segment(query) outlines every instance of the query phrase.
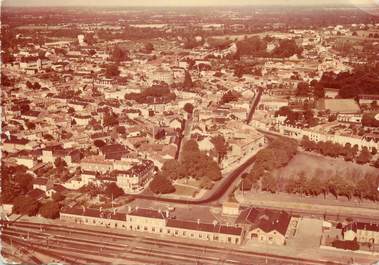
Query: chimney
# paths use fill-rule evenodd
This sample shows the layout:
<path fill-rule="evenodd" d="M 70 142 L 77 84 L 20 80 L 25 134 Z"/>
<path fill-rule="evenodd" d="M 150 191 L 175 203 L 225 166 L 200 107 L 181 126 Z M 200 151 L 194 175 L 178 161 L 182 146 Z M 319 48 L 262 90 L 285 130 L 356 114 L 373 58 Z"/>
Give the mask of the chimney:
<path fill-rule="evenodd" d="M 83 213 L 85 212 L 85 206 L 82 205 Z"/>
<path fill-rule="evenodd" d="M 100 207 L 99 209 L 100 213 L 102 211 L 102 207 Z"/>
<path fill-rule="evenodd" d="M 167 210 L 165 211 L 166 215 L 166 218 L 169 218 L 169 211 Z"/>
<path fill-rule="evenodd" d="M 200 219 L 197 219 L 197 224 L 200 224 Z"/>

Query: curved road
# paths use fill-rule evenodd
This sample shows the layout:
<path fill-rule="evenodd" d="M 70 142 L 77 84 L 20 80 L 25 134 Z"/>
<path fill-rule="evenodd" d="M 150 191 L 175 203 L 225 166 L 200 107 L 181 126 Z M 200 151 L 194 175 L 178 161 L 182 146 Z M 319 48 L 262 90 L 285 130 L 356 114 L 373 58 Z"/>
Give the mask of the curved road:
<path fill-rule="evenodd" d="M 255 161 L 255 155 L 254 155 L 237 168 L 222 180 L 222 182 L 218 185 L 216 185 L 214 189 L 210 195 L 206 195 L 202 198 L 197 200 L 186 200 L 182 199 L 162 198 L 150 195 L 141 195 L 143 194 L 135 195 L 129 195 L 135 198 L 166 202 L 178 203 L 187 204 L 204 204 L 216 201 L 222 197 L 232 183 Z M 249 124 L 255 112 L 257 106 L 260 100 L 262 92 L 263 92 L 263 88 L 259 88 L 258 93 L 252 106 L 246 121 L 248 125 Z"/>

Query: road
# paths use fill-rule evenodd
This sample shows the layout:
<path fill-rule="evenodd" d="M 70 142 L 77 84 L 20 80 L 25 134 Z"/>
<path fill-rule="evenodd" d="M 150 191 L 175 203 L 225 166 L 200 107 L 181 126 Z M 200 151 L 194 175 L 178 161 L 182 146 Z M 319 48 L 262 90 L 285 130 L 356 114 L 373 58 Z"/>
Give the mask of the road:
<path fill-rule="evenodd" d="M 290 264 L 325 264 L 332 265 L 337 263 L 322 260 L 285 256 L 245 250 L 240 246 L 231 246 L 218 243 L 210 243 L 206 241 L 191 243 L 172 237 L 157 236 L 147 238 L 145 234 L 133 234 L 118 230 L 110 230 L 87 226 L 71 227 L 60 224 L 40 224 L 29 222 L 16 222 L 3 228 L 2 239 L 8 241 L 12 239 L 15 246 L 27 248 L 36 256 L 43 254 L 45 258 L 50 257 L 50 261 L 45 262 L 59 261 L 71 264 L 135 264 L 205 264 L 213 265 L 220 264 L 249 264 L 260 265 L 267 264 L 271 265 Z"/>
<path fill-rule="evenodd" d="M 258 93 L 255 98 L 247 118 L 246 123 L 249 124 L 250 124 L 250 123 L 252 119 L 256 109 L 258 105 L 263 92 L 263 88 L 259 87 L 258 89 Z"/>
<path fill-rule="evenodd" d="M 183 129 L 183 134 L 180 139 L 179 142 L 178 146 L 178 150 L 175 158 L 176 160 L 180 160 L 182 155 L 183 145 L 184 143 L 190 139 L 190 135 L 192 127 L 193 119 L 193 114 L 191 113 L 188 114 L 188 118 L 185 122 L 184 131 Z"/>

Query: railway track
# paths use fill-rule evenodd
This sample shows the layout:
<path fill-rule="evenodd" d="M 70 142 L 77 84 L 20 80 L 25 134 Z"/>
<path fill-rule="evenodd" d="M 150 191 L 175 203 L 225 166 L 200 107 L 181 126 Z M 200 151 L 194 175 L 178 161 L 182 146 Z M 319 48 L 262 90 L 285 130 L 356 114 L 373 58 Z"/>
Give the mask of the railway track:
<path fill-rule="evenodd" d="M 154 263 L 158 260 L 164 260 L 168 264 L 241 264 L 252 264 L 256 265 L 261 264 L 318 264 L 337 265 L 338 263 L 320 260 L 315 260 L 283 256 L 243 250 L 235 248 L 227 248 L 183 242 L 172 241 L 165 239 L 161 239 L 122 234 L 111 231 L 107 232 L 90 229 L 68 227 L 57 225 L 44 225 L 28 222 L 16 222 L 10 226 L 4 227 L 2 237 L 15 240 L 24 244 L 29 244 L 35 251 L 39 252 L 43 251 L 48 253 L 52 253 L 56 258 L 61 257 L 72 263 L 72 259 L 76 260 L 89 258 L 84 262 L 99 263 L 99 259 L 104 259 L 104 263 L 100 262 L 102 264 L 116 260 L 121 264 L 127 264 L 135 262 L 140 262 L 149 264 Z"/>

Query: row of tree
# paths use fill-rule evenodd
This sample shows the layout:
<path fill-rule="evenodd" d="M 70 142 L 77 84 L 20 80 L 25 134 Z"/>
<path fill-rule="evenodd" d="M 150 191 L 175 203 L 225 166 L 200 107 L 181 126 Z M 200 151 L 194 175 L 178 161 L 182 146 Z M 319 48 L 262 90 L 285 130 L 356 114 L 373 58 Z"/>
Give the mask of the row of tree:
<path fill-rule="evenodd" d="M 285 183 L 283 191 L 293 194 L 312 196 L 324 195 L 324 198 L 327 194 L 331 194 L 336 197 L 341 196 L 348 198 L 350 200 L 353 196 L 362 199 L 379 200 L 379 195 L 377 191 L 377 188 L 379 184 L 379 175 L 377 176 L 373 174 L 368 174 L 361 176 L 357 176 L 346 172 L 342 175 L 340 172 L 332 173 L 331 172 L 321 173 L 317 171 L 313 176 L 307 176 L 303 170 L 296 177 L 292 177 L 285 181 Z"/>
<path fill-rule="evenodd" d="M 255 158 L 255 162 L 252 168 L 249 173 L 242 175 L 242 180 L 240 186 L 240 190 L 249 190 L 261 180 L 262 188 L 264 190 L 275 192 L 277 187 L 276 186 L 276 181 L 271 173 L 273 170 L 287 165 L 297 152 L 297 145 L 296 141 L 278 138 L 272 141 L 269 146 L 261 150 L 257 153 Z"/>
<path fill-rule="evenodd" d="M 379 78 L 378 74 L 379 68 L 379 63 L 375 64 L 368 64 L 354 68 L 353 72 L 342 72 L 337 74 L 333 72 L 324 72 L 319 82 L 325 87 L 339 89 L 339 96 L 342 98 L 353 98 L 361 94 L 369 94 L 378 95 L 379 93 L 377 88 L 379 85 Z"/>
<path fill-rule="evenodd" d="M 360 153 L 357 145 L 351 146 L 350 142 L 344 146 L 340 144 L 331 142 L 332 141 L 325 141 L 327 142 L 321 141 L 317 142 L 310 140 L 308 136 L 304 136 L 301 142 L 301 146 L 307 151 L 314 151 L 326 156 L 334 157 L 343 156 L 346 161 L 351 161 L 355 160 L 358 164 L 365 164 L 370 162 L 373 154 L 374 156 L 377 152 L 376 148 L 372 148 L 371 152 L 365 147 L 363 147 Z"/>

